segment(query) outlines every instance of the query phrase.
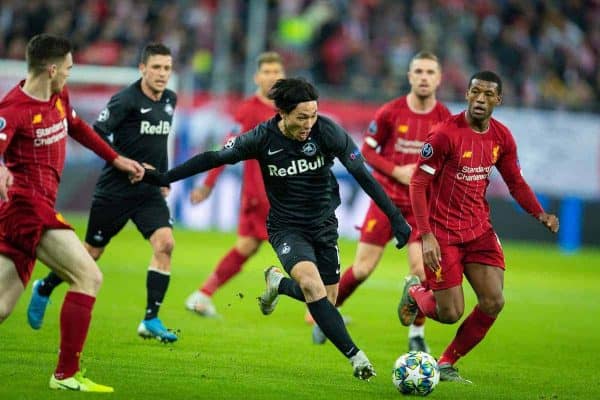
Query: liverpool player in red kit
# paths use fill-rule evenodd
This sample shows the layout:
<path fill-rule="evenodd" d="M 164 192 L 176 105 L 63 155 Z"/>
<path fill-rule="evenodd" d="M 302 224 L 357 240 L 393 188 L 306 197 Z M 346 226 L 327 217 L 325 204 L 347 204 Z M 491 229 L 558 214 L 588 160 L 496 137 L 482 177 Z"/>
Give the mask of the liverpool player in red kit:
<path fill-rule="evenodd" d="M 186 308 L 204 316 L 216 316 L 217 312 L 212 300 L 213 294 L 241 270 L 244 263 L 257 252 L 262 242 L 268 239 L 266 224 L 269 206 L 260 169 L 257 160 L 246 160 L 243 166 L 243 181 L 237 243 L 221 260 L 199 289 L 190 295 L 186 301 Z M 270 119 L 275 115 L 276 111 L 273 101 L 267 98 L 267 94 L 277 80 L 285 77 L 283 63 L 279 54 L 274 52 L 266 52 L 259 55 L 257 69 L 254 79 L 258 87 L 255 95 L 244 101 L 237 112 L 235 118 L 239 126 L 238 133 L 250 130 L 260 123 Z M 193 190 L 191 194 L 191 203 L 196 204 L 202 202 L 209 196 L 216 181 L 225 167 L 220 167 L 210 171 L 203 185 Z"/>
<path fill-rule="evenodd" d="M 437 58 L 433 53 L 424 51 L 414 55 L 409 65 L 408 78 L 411 88 L 409 94 L 393 100 L 383 105 L 377 112 L 366 133 L 364 143 L 361 150 L 366 160 L 374 169 L 373 174 L 413 228 L 415 223 L 410 204 L 408 185 L 416 164 L 421 147 L 433 125 L 450 117 L 450 113 L 446 107 L 436 99 L 436 91 L 441 81 L 441 68 Z M 354 262 L 342 275 L 336 305 L 341 306 L 344 302 L 373 272 L 382 256 L 386 245 L 393 236 L 389 221 L 372 200 L 361 228 L 361 233 Z M 425 278 L 422 257 L 421 245 L 417 232 L 413 230 L 407 248 L 410 274 Z M 428 351 L 424 338 L 424 318 L 421 318 L 409 327 L 409 350 Z M 317 325 L 313 329 L 313 342 L 318 344 L 323 343 L 325 339 Z"/>
<path fill-rule="evenodd" d="M 443 323 L 452 324 L 460 319 L 464 312 L 463 273 L 466 277 L 478 298 L 478 304 L 458 329 L 454 339 L 441 355 L 438 362 L 442 380 L 471 383 L 459 375 L 454 365 L 483 339 L 504 306 L 503 290 L 505 263 L 500 242 L 492 227 L 485 195 L 492 169 L 496 167 L 509 188 L 511 194 L 524 210 L 536 218 L 554 234 L 559 230 L 559 223 L 556 216 L 545 212 L 522 176 L 518 162 L 516 143 L 508 128 L 491 117 L 494 107 L 502 102 L 502 83 L 497 74 L 482 70 L 471 77 L 466 95 L 468 106 L 467 110 L 434 127 L 422 149 L 416 170 L 410 184 L 410 196 L 418 230 L 421 235 L 426 276 L 426 281 L 421 284 L 416 276 L 407 277 L 399 309 L 401 323 L 409 326 L 419 313 Z"/>
<path fill-rule="evenodd" d="M 87 335 L 96 294 L 102 281 L 102 274 L 67 222 L 54 209 L 58 186 L 64 163 L 67 137 L 69 135 L 120 170 L 137 177 L 144 172 L 140 164 L 130 159 L 120 156 L 85 123 L 79 119 L 71 107 L 65 84 L 73 64 L 69 40 L 49 35 L 39 35 L 32 38 L 26 48 L 28 76 L 0 101 L 0 149 L 5 165 L 0 165 L 0 257 L 0 323 L 8 317 L 29 280 L 37 257 L 71 285 L 63 303 L 60 318 L 60 348 L 58 364 L 50 379 L 49 388 L 93 392 L 112 392 L 113 388 L 94 383 L 83 375 L 79 367 L 79 359 Z"/>

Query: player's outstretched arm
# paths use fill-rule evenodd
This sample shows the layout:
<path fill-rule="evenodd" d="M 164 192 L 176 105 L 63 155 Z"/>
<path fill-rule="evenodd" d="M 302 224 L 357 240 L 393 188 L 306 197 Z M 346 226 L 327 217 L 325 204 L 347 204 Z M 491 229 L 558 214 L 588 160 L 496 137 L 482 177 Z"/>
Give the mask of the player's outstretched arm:
<path fill-rule="evenodd" d="M 209 197 L 212 192 L 213 187 L 212 186 L 208 186 L 205 184 L 202 185 L 193 189 L 190 194 L 190 201 L 192 205 L 195 205 L 200 203 L 204 201 Z M 212 171 L 216 170 L 217 169 L 213 169 Z"/>
<path fill-rule="evenodd" d="M 538 220 L 545 226 L 553 233 L 557 233 L 559 230 L 559 220 L 557 216 L 553 214 L 549 214 L 544 212 L 538 216 Z"/>
<path fill-rule="evenodd" d="M 8 200 L 8 191 L 9 187 L 13 184 L 13 177 L 11 173 L 6 166 L 0 163 L 0 200 L 4 201 Z"/>
<path fill-rule="evenodd" d="M 405 246 L 409 239 L 410 235 L 412 229 L 400 212 L 390 199 L 381 186 L 373 177 L 366 168 L 357 149 L 352 150 L 351 146 L 349 146 L 346 154 L 339 157 L 342 163 L 356 180 L 361 187 L 386 215 L 390 221 L 393 233 L 396 240 L 396 247 L 400 249 Z"/>
<path fill-rule="evenodd" d="M 132 180 L 137 178 L 138 180 L 142 178 L 144 173 L 144 169 L 141 164 L 136 161 L 120 155 L 113 160 L 112 165 L 117 169 L 128 174 Z"/>

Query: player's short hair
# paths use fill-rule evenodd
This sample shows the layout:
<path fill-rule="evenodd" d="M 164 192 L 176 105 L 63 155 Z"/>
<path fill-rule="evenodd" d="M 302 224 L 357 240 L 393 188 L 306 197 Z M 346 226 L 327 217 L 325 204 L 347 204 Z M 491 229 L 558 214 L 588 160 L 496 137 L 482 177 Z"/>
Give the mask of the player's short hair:
<path fill-rule="evenodd" d="M 289 78 L 285 79 L 278 79 L 269 92 L 267 97 L 274 101 L 276 107 L 281 111 L 288 113 L 295 109 L 299 103 L 309 101 L 316 101 L 318 98 L 318 93 L 315 87 L 303 78 Z"/>
<path fill-rule="evenodd" d="M 283 59 L 279 53 L 272 51 L 268 51 L 260 54 L 257 59 L 257 68 L 261 68 L 262 64 L 269 63 L 278 63 L 282 65 L 283 65 Z"/>
<path fill-rule="evenodd" d="M 486 71 L 480 71 L 473 74 L 469 80 L 468 89 L 472 86 L 472 83 L 475 79 L 484 81 L 493 82 L 497 84 L 498 95 L 502 95 L 502 82 L 500 77 L 495 72 L 484 70 Z"/>
<path fill-rule="evenodd" d="M 409 64 L 409 71 L 412 67 L 413 61 L 425 59 L 435 61 L 437 64 L 439 69 L 441 70 L 441 64 L 438 58 L 433 52 L 424 50 L 419 52 L 413 56 Z"/>
<path fill-rule="evenodd" d="M 70 41 L 66 38 L 48 34 L 38 34 L 31 38 L 28 43 L 26 49 L 26 55 L 27 71 L 36 75 L 42 73 L 49 63 L 58 63 L 62 62 L 65 56 L 72 51 L 72 46 Z"/>
<path fill-rule="evenodd" d="M 146 45 L 143 49 L 141 55 L 141 63 L 146 64 L 148 60 L 151 56 L 157 55 L 161 55 L 172 56 L 170 48 L 165 45 L 161 43 L 152 42 Z"/>

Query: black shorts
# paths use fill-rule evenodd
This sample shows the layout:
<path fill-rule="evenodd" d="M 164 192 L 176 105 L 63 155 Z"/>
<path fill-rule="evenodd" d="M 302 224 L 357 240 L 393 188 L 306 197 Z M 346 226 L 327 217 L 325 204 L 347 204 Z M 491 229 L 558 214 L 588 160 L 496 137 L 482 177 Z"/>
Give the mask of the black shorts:
<path fill-rule="evenodd" d="M 146 240 L 157 230 L 164 227 L 172 227 L 172 221 L 166 201 L 159 192 L 145 197 L 139 197 L 128 199 L 113 199 L 105 197 L 94 197 L 89 216 L 85 242 L 94 247 L 105 247 L 109 242 L 125 225 L 131 219 Z"/>
<path fill-rule="evenodd" d="M 305 228 L 293 227 L 277 227 L 267 224 L 270 242 L 286 272 L 291 275 L 292 268 L 301 261 L 309 261 L 315 264 L 325 285 L 330 285 L 338 283 L 340 278 L 340 262 L 337 242 L 338 238 L 338 224 L 336 216 L 334 214 L 321 224 Z"/>

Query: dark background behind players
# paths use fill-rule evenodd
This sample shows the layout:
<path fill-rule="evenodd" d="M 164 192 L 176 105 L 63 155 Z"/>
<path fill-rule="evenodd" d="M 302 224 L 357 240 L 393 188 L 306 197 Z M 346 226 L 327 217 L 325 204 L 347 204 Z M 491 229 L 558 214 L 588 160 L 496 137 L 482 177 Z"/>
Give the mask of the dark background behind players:
<path fill-rule="evenodd" d="M 455 1 L 428 0 L 284 1 L 273 2 L 254 0 L 174 2 L 125 0 L 117 2 L 39 1 L 28 4 L 15 0 L 3 1 L 0 35 L 0 58 L 19 58 L 29 36 L 45 31 L 73 38 L 77 63 L 137 66 L 139 48 L 149 41 L 162 41 L 174 49 L 174 64 L 193 75 L 196 89 L 206 89 L 215 75 L 215 67 L 226 68 L 218 78 L 231 81 L 226 88 L 241 91 L 251 74 L 244 76 L 245 56 L 252 52 L 248 31 L 254 8 L 266 7 L 266 19 L 252 35 L 260 39 L 262 28 L 266 26 L 265 49 L 278 51 L 283 55 L 290 75 L 307 75 L 327 93 L 346 98 L 384 100 L 409 89 L 403 79 L 396 79 L 405 71 L 412 55 L 421 48 L 435 51 L 441 59 L 446 78 L 439 97 L 445 101 L 461 101 L 468 75 L 478 69 L 495 69 L 507 80 L 505 104 L 555 108 L 597 109 L 600 96 L 600 23 L 600 4 L 590 1 Z M 216 39 L 223 40 L 224 50 L 215 45 Z"/>

